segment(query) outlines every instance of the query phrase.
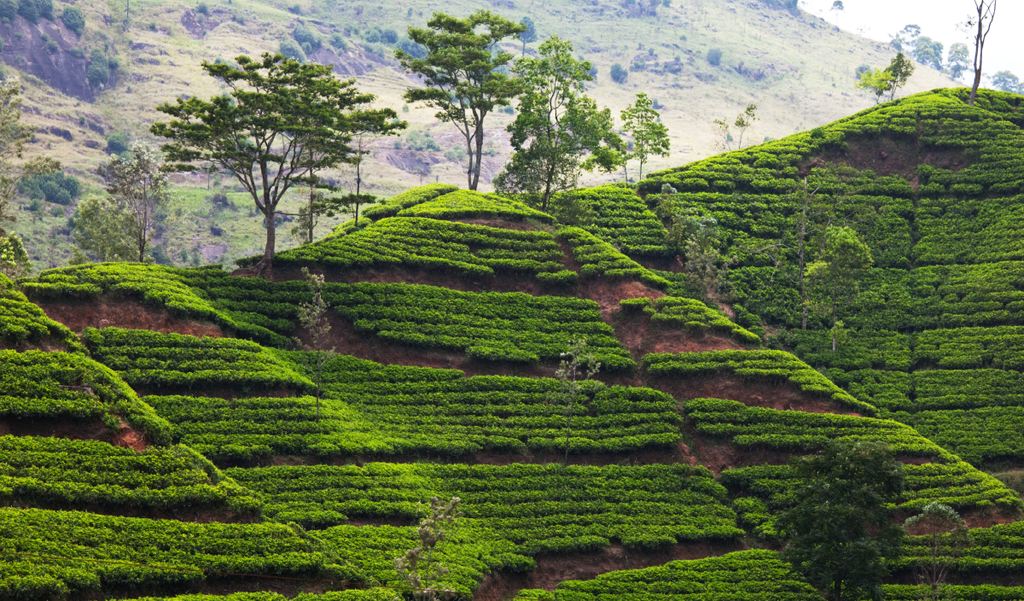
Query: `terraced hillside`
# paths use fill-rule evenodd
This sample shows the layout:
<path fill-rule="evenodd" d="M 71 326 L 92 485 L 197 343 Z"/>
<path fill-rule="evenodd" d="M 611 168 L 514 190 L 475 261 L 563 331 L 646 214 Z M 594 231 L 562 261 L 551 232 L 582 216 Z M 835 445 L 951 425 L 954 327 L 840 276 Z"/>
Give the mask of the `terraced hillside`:
<path fill-rule="evenodd" d="M 876 123 L 899 113 L 905 135 L 922 130 L 905 113 L 956 112 L 988 131 L 967 154 L 921 146 L 921 156 L 964 166 L 930 199 L 964 213 L 977 204 L 998 215 L 1011 201 L 985 203 L 993 182 L 971 197 L 951 180 L 1006 161 L 984 144 L 1016 145 L 1015 97 L 984 95 L 978 108 L 965 109 L 957 91 L 941 91 L 884 106 L 827 128 L 652 177 L 634 189 L 610 185 L 570 193 L 595 209 L 593 221 L 569 226 L 514 199 L 430 185 L 399 195 L 315 243 L 279 253 L 271 280 L 236 277 L 216 267 L 187 269 L 135 264 L 96 264 L 51 270 L 16 283 L 0 279 L 0 598 L 376 601 L 413 597 L 393 562 L 417 543 L 417 526 L 431 498 L 460 497 L 461 515 L 436 555 L 448 570 L 440 584 L 458 598 L 535 600 L 621 597 L 718 600 L 821 598 L 782 557 L 775 520 L 801 482 L 786 462 L 839 438 L 885 441 L 904 465 L 908 483 L 894 510 L 903 519 L 934 500 L 953 506 L 967 521 L 976 544 L 955 559 L 948 590 L 959 599 L 1021 599 L 1020 530 L 1024 501 L 963 445 L 951 444 L 921 419 L 945 415 L 918 397 L 926 380 L 972 400 L 963 376 L 986 372 L 1009 385 L 1017 362 L 1011 321 L 987 328 L 990 308 L 946 300 L 971 326 L 974 345 L 944 346 L 936 328 L 875 330 L 844 314 L 849 332 L 835 354 L 820 350 L 826 334 L 819 319 L 807 332 L 795 327 L 790 288 L 772 282 L 771 265 L 749 252 L 732 268 L 736 306 L 713 303 L 694 284 L 658 216 L 685 208 L 709 212 L 728 228 L 728 243 L 782 229 L 801 176 L 844 152 L 890 143 Z M 924 286 L 906 283 L 927 267 L 914 253 L 925 226 L 922 190 L 947 178 L 934 166 L 900 173 L 850 176 L 861 188 L 840 200 L 877 211 L 857 224 L 877 248 L 878 265 L 855 305 L 858 316 L 917 315 L 862 307 L 879 282 L 904 282 L 908 305 L 925 314 Z M 299 305 L 314 299 L 300 269 L 324 275 L 332 358 L 320 363 L 299 320 Z M 559 400 L 558 361 L 582 337 L 601 368 L 571 403 Z M 902 557 L 890 559 L 889 599 L 916 598 L 915 569 L 928 561 L 927 539 L 911 538 Z M 979 382 L 992 402 L 959 406 L 969 417 L 1016 406 Z M 875 131 L 873 140 L 837 140 L 841 128 Z M 1014 281 L 1000 275 L 976 280 L 994 291 Z M 942 362 L 969 352 L 984 358 L 978 365 Z M 895 256 L 900 226 L 909 241 L 903 264 Z M 953 117 L 935 117 L 953 131 Z"/>

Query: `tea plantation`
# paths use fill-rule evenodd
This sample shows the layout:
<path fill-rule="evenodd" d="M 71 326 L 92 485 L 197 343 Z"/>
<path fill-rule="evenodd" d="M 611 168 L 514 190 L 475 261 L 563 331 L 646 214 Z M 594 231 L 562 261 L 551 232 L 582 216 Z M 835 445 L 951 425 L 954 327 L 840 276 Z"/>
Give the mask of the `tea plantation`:
<path fill-rule="evenodd" d="M 963 90 L 937 90 L 884 104 L 824 127 L 651 175 L 635 186 L 611 185 L 560 193 L 546 214 L 523 198 L 478 193 L 440 184 L 417 187 L 376 205 L 323 239 L 275 255 L 274 272 L 262 280 L 215 265 L 188 269 L 133 263 L 83 264 L 12 281 L 0 275 L 0 599 L 236 601 L 387 601 L 424 598 L 424 589 L 461 600 L 811 601 L 828 595 L 788 559 L 783 516 L 811 485 L 791 458 L 817 454 L 837 440 L 886 444 L 905 483 L 885 509 L 895 524 L 941 502 L 964 519 L 968 540 L 912 532 L 880 560 L 888 573 L 880 592 L 893 601 L 927 598 L 933 587 L 920 576 L 942 565 L 941 598 L 978 601 L 1024 599 L 1024 266 L 1017 215 L 1024 207 L 1024 97 L 984 91 L 970 108 Z M 820 260 L 827 225 L 849 226 L 870 249 L 874 265 L 839 294 L 800 278 L 799 265 Z M 716 226 L 720 288 L 704 286 L 672 229 L 695 215 Z M 321 344 L 300 321 L 301 307 L 315 298 L 300 269 L 324 276 Z M 440 537 L 430 531 L 430 501 L 458 498 L 457 512 Z M 413 577 L 395 562 L 424 543 L 429 549 Z M 573 347 L 583 340 L 589 361 L 572 371 Z M 102 307 L 103 320 L 51 318 L 91 314 Z"/>

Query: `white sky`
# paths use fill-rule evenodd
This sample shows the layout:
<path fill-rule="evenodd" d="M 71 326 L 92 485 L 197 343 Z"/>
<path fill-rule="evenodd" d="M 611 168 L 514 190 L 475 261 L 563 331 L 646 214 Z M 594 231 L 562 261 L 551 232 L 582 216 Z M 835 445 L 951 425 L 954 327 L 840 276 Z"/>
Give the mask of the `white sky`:
<path fill-rule="evenodd" d="M 974 9 L 974 0 L 843 0 L 844 10 L 838 16 L 840 28 L 872 39 L 885 41 L 909 23 L 921 26 L 921 34 L 944 44 L 944 55 L 952 43 L 962 42 L 967 44 L 973 58 L 973 41 L 958 27 Z M 995 20 L 986 42 L 983 71 L 988 77 L 1001 70 L 1008 70 L 1024 79 L 1024 40 L 1021 36 L 1021 27 L 1024 23 L 1024 0 L 999 0 Z M 800 0 L 801 8 L 832 23 L 836 23 L 836 12 L 830 10 L 834 0 Z"/>

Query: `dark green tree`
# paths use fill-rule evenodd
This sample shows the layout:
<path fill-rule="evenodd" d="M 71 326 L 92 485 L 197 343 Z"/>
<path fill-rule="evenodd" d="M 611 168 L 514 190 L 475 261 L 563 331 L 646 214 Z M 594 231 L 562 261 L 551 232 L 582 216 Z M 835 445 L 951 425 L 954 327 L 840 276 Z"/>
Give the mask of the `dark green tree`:
<path fill-rule="evenodd" d="M 519 35 L 523 45 L 522 56 L 525 57 L 525 48 L 527 43 L 534 43 L 537 39 L 537 31 L 534 22 L 527 16 L 522 19 L 520 23 L 527 28 Z"/>
<path fill-rule="evenodd" d="M 796 504 L 778 518 L 777 527 L 787 540 L 785 554 L 797 570 L 801 572 L 832 601 L 843 601 L 864 595 L 875 600 L 882 599 L 881 584 L 888 571 L 883 560 L 895 556 L 904 535 L 901 528 L 893 523 L 891 505 L 904 490 L 904 472 L 889 446 L 877 442 L 840 439 L 831 442 L 815 456 L 791 459 L 791 464 L 804 483 L 795 493 Z"/>
<path fill-rule="evenodd" d="M 624 149 L 621 139 L 614 133 L 610 109 L 598 110 L 596 102 L 584 95 L 584 82 L 592 80 L 590 62 L 574 59 L 572 43 L 553 36 L 540 45 L 538 59 L 521 59 L 515 63 L 514 73 L 529 89 L 521 95 L 517 118 L 508 127 L 514 152 L 511 160 L 493 181 L 499 191 L 531 194 L 539 197 L 542 210 L 547 211 L 548 202 L 555 192 L 576 188 L 582 169 L 601 168 L 605 171 L 613 171 L 619 163 L 619 151 Z"/>
<path fill-rule="evenodd" d="M 86 75 L 90 85 L 95 87 L 104 85 L 109 82 L 109 61 L 101 49 L 94 49 L 90 55 L 90 61 L 87 70 Z"/>
<path fill-rule="evenodd" d="M 901 88 L 904 87 L 914 72 L 914 67 L 912 62 L 900 51 L 892 60 L 886 70 L 891 76 L 891 87 L 890 100 L 894 100 L 896 92 Z"/>
<path fill-rule="evenodd" d="M 65 6 L 61 14 L 61 19 L 65 26 L 79 36 L 84 32 L 85 22 L 83 14 L 79 8 L 74 6 Z"/>
<path fill-rule="evenodd" d="M 426 56 L 418 59 L 400 48 L 394 54 L 405 70 L 421 78 L 426 87 L 408 89 L 403 96 L 409 102 L 420 102 L 438 109 L 436 116 L 441 121 L 455 124 L 465 139 L 468 160 L 467 173 L 468 188 L 475 191 L 478 187 L 484 140 L 484 120 L 497 107 L 507 106 L 522 91 L 522 83 L 508 75 L 504 70 L 514 55 L 500 50 L 499 43 L 508 38 L 519 38 L 526 26 L 482 9 L 464 20 L 439 12 L 433 15 L 426 28 L 409 27 L 408 34 L 412 41 L 426 47 Z"/>
<path fill-rule="evenodd" d="M 847 226 L 830 226 L 825 230 L 823 247 L 819 259 L 807 266 L 805 275 L 819 293 L 817 300 L 811 304 L 811 308 L 820 314 L 830 316 L 832 325 L 832 351 L 837 349 L 838 317 L 840 308 L 856 296 L 859 281 L 872 265 L 873 261 L 869 247 L 859 239 L 855 231 Z"/>
<path fill-rule="evenodd" d="M 279 203 L 293 186 L 313 183 L 318 172 L 352 161 L 357 152 L 350 145 L 353 135 L 362 130 L 367 119 L 397 119 L 394 110 L 364 108 L 375 96 L 357 91 L 354 80 L 342 81 L 334 78 L 331 65 L 303 64 L 266 52 L 259 61 L 243 55 L 236 58 L 238 68 L 204 61 L 201 66 L 208 74 L 225 82 L 231 92 L 207 101 L 195 97 L 161 105 L 157 109 L 173 118 L 169 123 L 156 123 L 150 128 L 153 134 L 171 139 L 162 148 L 178 170 L 195 170 L 199 163 L 212 164 L 232 174 L 250 194 L 266 225 L 266 243 L 263 257 L 254 268 L 257 275 L 271 269 L 276 242 L 276 219 Z"/>

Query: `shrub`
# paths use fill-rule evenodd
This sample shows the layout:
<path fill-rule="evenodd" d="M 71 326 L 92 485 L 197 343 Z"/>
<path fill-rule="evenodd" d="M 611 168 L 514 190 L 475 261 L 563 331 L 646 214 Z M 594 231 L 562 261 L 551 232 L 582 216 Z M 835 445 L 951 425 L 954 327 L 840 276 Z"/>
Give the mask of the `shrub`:
<path fill-rule="evenodd" d="M 102 50 L 94 49 L 90 55 L 90 62 L 87 71 L 87 78 L 91 86 L 101 86 L 107 84 L 109 80 L 109 66 L 107 58 Z"/>
<path fill-rule="evenodd" d="M 18 4 L 17 13 L 27 20 L 33 23 L 38 23 L 40 16 L 39 6 L 35 0 L 19 0 Z"/>
<path fill-rule="evenodd" d="M 85 22 L 84 16 L 79 8 L 74 6 L 66 6 L 62 12 L 61 19 L 65 26 L 79 36 L 84 32 Z"/>
<path fill-rule="evenodd" d="M 128 132 L 121 131 L 119 132 L 115 132 L 106 138 L 107 141 L 106 152 L 113 154 L 119 154 L 127 151 L 129 147 L 130 139 Z"/>
<path fill-rule="evenodd" d="M 43 174 L 24 179 L 18 184 L 19 192 L 35 199 L 44 199 L 48 202 L 64 205 L 70 204 L 72 200 L 78 197 L 80 186 L 79 180 L 73 176 L 66 176 L 62 173 L 52 173 L 50 174 Z"/>
<path fill-rule="evenodd" d="M 286 57 L 299 61 L 301 63 L 305 63 L 307 59 L 305 52 L 299 44 L 292 40 L 281 40 L 279 47 L 279 52 Z"/>
<path fill-rule="evenodd" d="M 208 5 L 204 2 L 200 2 L 196 9 L 196 13 L 204 15 L 208 15 L 209 11 Z"/>
<path fill-rule="evenodd" d="M 721 62 L 723 52 L 717 48 L 713 48 L 708 51 L 707 56 L 708 63 L 714 66 L 719 66 Z"/>
<path fill-rule="evenodd" d="M 11 21 L 17 16 L 18 10 L 18 5 L 16 0 L 0 0 L 0 18 L 6 21 Z"/>
<path fill-rule="evenodd" d="M 307 45 L 313 50 L 319 49 L 322 44 L 319 34 L 312 28 L 301 25 L 297 25 L 293 31 L 293 37 L 298 43 L 304 47 Z"/>
<path fill-rule="evenodd" d="M 610 74 L 613 81 L 620 84 L 625 83 L 628 77 L 628 72 L 620 63 L 616 63 L 611 66 Z"/>

